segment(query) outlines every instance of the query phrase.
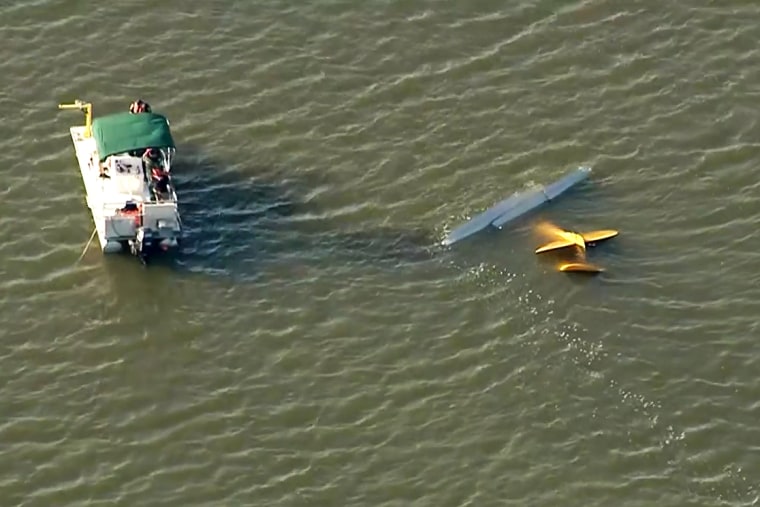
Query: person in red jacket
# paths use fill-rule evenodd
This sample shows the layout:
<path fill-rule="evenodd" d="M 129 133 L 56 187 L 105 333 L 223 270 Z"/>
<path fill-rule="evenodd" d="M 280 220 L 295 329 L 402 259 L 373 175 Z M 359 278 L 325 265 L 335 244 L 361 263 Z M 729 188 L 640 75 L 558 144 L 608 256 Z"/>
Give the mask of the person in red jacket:
<path fill-rule="evenodd" d="M 169 175 L 162 165 L 160 151 L 154 148 L 148 148 L 143 156 L 143 160 L 145 164 L 146 170 L 150 175 L 150 177 L 157 191 L 161 193 L 168 193 L 169 187 Z"/>
<path fill-rule="evenodd" d="M 148 103 L 140 99 L 138 99 L 130 104 L 129 111 L 130 113 L 135 114 L 146 112 L 151 112 L 151 108 Z"/>

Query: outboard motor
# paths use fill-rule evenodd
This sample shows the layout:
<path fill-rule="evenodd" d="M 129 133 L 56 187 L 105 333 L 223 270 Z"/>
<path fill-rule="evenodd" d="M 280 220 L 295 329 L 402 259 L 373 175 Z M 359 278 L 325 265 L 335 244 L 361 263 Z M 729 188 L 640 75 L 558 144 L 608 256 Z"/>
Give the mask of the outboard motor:
<path fill-rule="evenodd" d="M 147 230 L 143 227 L 139 227 L 134 239 L 129 240 L 130 248 L 131 253 L 137 257 L 145 265 L 147 265 L 149 253 L 153 245 L 153 238 L 150 230 Z"/>

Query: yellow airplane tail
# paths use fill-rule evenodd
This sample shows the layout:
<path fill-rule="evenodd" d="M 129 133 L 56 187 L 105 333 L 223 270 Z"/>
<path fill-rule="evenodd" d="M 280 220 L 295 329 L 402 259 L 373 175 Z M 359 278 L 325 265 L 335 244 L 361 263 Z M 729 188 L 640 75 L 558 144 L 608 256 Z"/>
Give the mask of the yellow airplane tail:
<path fill-rule="evenodd" d="M 576 242 L 569 240 L 563 239 L 550 242 L 541 246 L 535 250 L 536 254 L 557 250 L 573 246 L 576 246 Z"/>
<path fill-rule="evenodd" d="M 535 254 L 566 248 L 571 246 L 575 246 L 579 248 L 584 252 L 586 248 L 586 244 L 582 235 L 576 233 L 565 231 L 561 231 L 557 234 L 562 238 L 543 245 L 535 250 Z"/>
<path fill-rule="evenodd" d="M 610 239 L 618 235 L 620 233 L 616 230 L 599 230 L 580 234 L 586 243 L 594 243 Z"/>
<path fill-rule="evenodd" d="M 575 272 L 591 274 L 596 274 L 604 271 L 604 269 L 598 266 L 591 264 L 583 262 L 566 262 L 558 265 L 558 270 L 562 272 Z"/>

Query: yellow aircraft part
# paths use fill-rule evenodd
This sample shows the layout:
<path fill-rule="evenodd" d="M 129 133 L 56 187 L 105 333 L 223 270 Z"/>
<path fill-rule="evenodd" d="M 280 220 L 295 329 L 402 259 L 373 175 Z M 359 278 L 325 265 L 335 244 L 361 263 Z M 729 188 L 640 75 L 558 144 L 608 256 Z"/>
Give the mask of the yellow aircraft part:
<path fill-rule="evenodd" d="M 554 239 L 534 250 L 536 254 L 552 251 L 565 249 L 569 247 L 577 247 L 572 256 L 573 260 L 566 260 L 557 265 L 558 270 L 564 272 L 575 272 L 592 274 L 603 272 L 603 268 L 586 262 L 586 246 L 618 236 L 619 232 L 611 229 L 591 231 L 586 233 L 580 233 L 564 230 L 548 222 L 542 222 L 536 225 L 536 231 L 547 239 Z"/>
<path fill-rule="evenodd" d="M 586 247 L 583 237 L 579 234 L 566 231 L 558 231 L 558 235 L 563 239 L 556 240 L 548 243 L 538 248 L 535 252 L 537 254 L 549 251 L 575 246 L 579 248 L 583 251 L 585 251 Z"/>
<path fill-rule="evenodd" d="M 566 272 L 599 273 L 604 271 L 604 269 L 600 267 L 588 263 L 580 262 L 572 262 L 570 263 L 563 263 L 558 266 L 559 271 Z"/>
<path fill-rule="evenodd" d="M 586 243 L 582 235 L 572 232 L 564 232 L 563 236 L 567 239 L 571 241 L 585 252 L 586 247 Z"/>
<path fill-rule="evenodd" d="M 576 246 L 575 242 L 563 239 L 561 240 L 553 241 L 542 246 L 535 250 L 536 255 L 544 252 L 566 248 L 572 246 Z"/>
<path fill-rule="evenodd" d="M 542 221 L 535 225 L 536 232 L 547 239 L 555 238 L 559 238 L 563 237 L 562 233 L 567 232 L 548 221 Z"/>
<path fill-rule="evenodd" d="M 594 231 L 580 234 L 586 243 L 593 243 L 609 239 L 617 236 L 619 232 L 616 230 L 600 230 Z"/>
<path fill-rule="evenodd" d="M 583 236 L 574 232 L 564 230 L 546 221 L 538 223 L 536 227 L 538 233 L 548 239 L 554 239 L 536 250 L 537 253 L 564 248 L 575 245 L 584 251 L 586 246 Z"/>

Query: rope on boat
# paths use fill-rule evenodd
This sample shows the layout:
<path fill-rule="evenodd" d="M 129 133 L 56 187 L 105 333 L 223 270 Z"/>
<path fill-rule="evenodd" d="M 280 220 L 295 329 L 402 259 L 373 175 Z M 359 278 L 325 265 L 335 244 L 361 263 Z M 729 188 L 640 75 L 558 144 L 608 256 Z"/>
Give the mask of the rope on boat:
<path fill-rule="evenodd" d="M 94 238 L 97 231 L 97 227 L 95 227 L 87 243 L 84 248 L 84 249 L 76 262 L 77 263 L 79 263 L 84 256 L 88 249 L 91 243 Z"/>

